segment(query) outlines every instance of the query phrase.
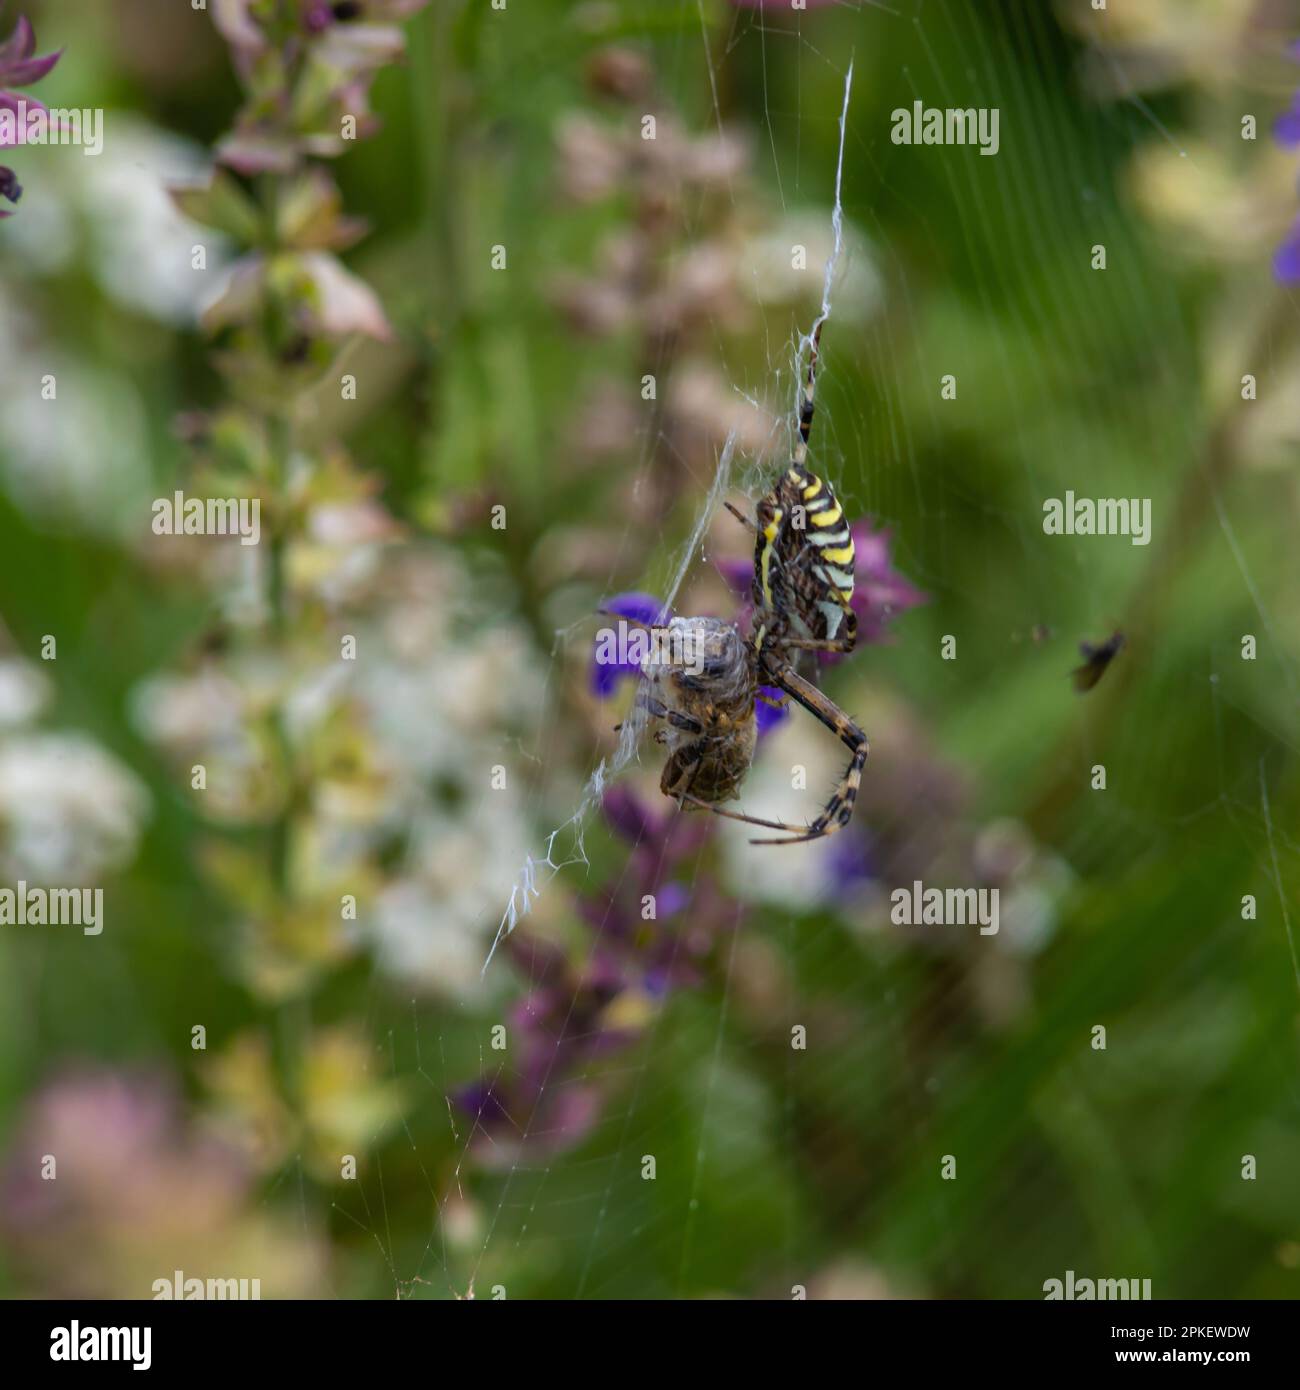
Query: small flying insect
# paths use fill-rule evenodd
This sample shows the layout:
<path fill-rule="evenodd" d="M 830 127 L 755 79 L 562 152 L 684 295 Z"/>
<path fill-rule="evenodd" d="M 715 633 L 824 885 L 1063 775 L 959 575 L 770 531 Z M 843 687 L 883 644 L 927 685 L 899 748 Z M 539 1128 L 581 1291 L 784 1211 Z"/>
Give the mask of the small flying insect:
<path fill-rule="evenodd" d="M 1080 652 L 1085 662 L 1071 672 L 1075 691 L 1085 693 L 1095 687 L 1115 657 L 1125 644 L 1124 634 L 1117 629 L 1105 643 L 1095 645 L 1086 641 L 1080 643 Z"/>

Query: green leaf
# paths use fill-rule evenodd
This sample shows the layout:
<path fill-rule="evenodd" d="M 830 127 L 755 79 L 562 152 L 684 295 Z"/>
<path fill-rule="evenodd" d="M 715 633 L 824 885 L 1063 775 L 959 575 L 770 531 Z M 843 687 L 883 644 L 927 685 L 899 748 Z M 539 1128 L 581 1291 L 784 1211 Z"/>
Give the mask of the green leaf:
<path fill-rule="evenodd" d="M 261 230 L 260 210 L 234 177 L 223 170 L 218 170 L 207 187 L 175 187 L 169 190 L 172 200 L 181 212 L 192 220 L 228 234 L 243 244 L 252 244 L 258 240 Z"/>

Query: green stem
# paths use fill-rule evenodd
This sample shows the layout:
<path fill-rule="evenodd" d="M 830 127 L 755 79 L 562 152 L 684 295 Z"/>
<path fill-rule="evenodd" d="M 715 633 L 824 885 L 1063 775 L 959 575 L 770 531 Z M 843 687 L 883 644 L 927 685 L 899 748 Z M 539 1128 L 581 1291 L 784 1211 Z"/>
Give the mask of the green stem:
<path fill-rule="evenodd" d="M 288 605 L 285 570 L 288 527 L 286 501 L 289 468 L 293 447 L 293 429 L 288 411 L 270 415 L 267 420 L 267 430 L 270 447 L 269 485 L 272 493 L 267 575 L 267 602 L 272 632 L 277 641 L 282 642 L 287 631 Z"/>

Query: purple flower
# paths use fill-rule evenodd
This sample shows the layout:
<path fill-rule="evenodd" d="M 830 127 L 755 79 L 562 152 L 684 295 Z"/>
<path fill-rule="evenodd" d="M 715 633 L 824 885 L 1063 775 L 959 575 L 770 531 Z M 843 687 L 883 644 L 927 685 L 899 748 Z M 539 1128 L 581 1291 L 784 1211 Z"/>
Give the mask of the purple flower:
<path fill-rule="evenodd" d="M 626 784 L 618 784 L 606 790 L 602 803 L 602 811 L 613 829 L 633 846 L 636 896 L 649 892 L 657 892 L 661 877 L 677 863 L 691 856 L 707 837 L 710 827 L 707 818 L 679 815 L 674 804 L 661 798 L 653 810 Z"/>
<path fill-rule="evenodd" d="M 653 1022 L 673 988 L 698 986 L 723 934 L 738 929 L 743 909 L 696 862 L 716 823 L 710 816 L 683 816 L 672 803 L 647 804 L 633 789 L 621 784 L 606 791 L 602 810 L 614 831 L 631 846 L 624 863 L 600 889 L 582 894 L 574 906 L 591 933 L 591 946 L 573 953 L 519 929 L 508 938 L 503 948 L 528 990 L 510 1012 L 511 1062 L 452 1093 L 454 1105 L 474 1121 L 468 1141 L 481 1162 L 496 1166 L 517 1161 L 522 1153 L 557 1154 L 582 1142 L 598 1124 L 614 1076 L 600 1073 L 601 1063 L 639 1041 Z"/>
<path fill-rule="evenodd" d="M 1293 285 L 1300 284 L 1300 221 L 1297 221 L 1277 249 L 1273 259 L 1273 273 L 1276 280 L 1283 285 Z"/>
<path fill-rule="evenodd" d="M 563 1152 L 584 1140 L 598 1123 L 609 1084 L 596 1070 L 598 1064 L 640 1040 L 673 989 L 700 984 L 703 961 L 714 953 L 720 934 L 738 927 L 741 909 L 693 862 L 714 830 L 712 817 L 683 816 L 670 802 L 654 808 L 622 784 L 606 791 L 602 809 L 611 826 L 631 847 L 625 863 L 604 886 L 577 899 L 576 910 L 591 932 L 591 946 L 573 955 L 520 929 L 507 939 L 504 949 L 528 989 L 510 1013 L 513 1063 L 453 1092 L 453 1102 L 475 1122 L 470 1142 L 483 1161 L 497 1164 L 516 1160 L 524 1149 L 537 1154 Z M 645 916 L 645 904 L 654 901 L 654 915 Z"/>
<path fill-rule="evenodd" d="M 46 109 L 42 103 L 21 97 L 8 88 L 28 87 L 46 76 L 59 60 L 62 51 L 42 57 L 35 57 L 36 40 L 33 28 L 25 17 L 19 17 L 13 33 L 0 46 L 0 148 L 19 146 L 26 142 L 26 124 L 24 108 L 45 113 Z M 0 197 L 16 204 L 23 190 L 11 168 L 0 165 Z M 11 216 L 8 212 L 0 210 L 0 218 Z"/>
<path fill-rule="evenodd" d="M 337 17 L 335 11 L 337 7 L 328 0 L 302 0 L 302 22 L 308 32 L 315 33 L 327 28 Z"/>
<path fill-rule="evenodd" d="M 722 557 L 714 561 L 716 569 L 742 605 L 752 604 L 752 590 L 754 574 L 754 564 L 751 558 L 731 557 Z"/>
<path fill-rule="evenodd" d="M 596 697 L 603 700 L 611 697 L 624 677 L 640 675 L 642 665 L 619 654 L 623 644 L 598 639 L 594 653 L 590 673 L 590 688 Z M 640 625 L 655 626 L 663 624 L 671 614 L 660 601 L 648 594 L 633 592 L 616 596 L 603 605 L 604 611 Z M 614 628 L 606 628 L 606 634 L 616 635 Z"/>
<path fill-rule="evenodd" d="M 670 800 L 657 797 L 652 808 L 630 787 L 622 783 L 606 791 L 601 808 L 610 824 L 633 847 L 626 865 L 608 888 L 579 900 L 578 912 L 611 951 L 622 953 L 629 979 L 645 991 L 650 976 L 661 983 L 651 992 L 659 992 L 670 984 L 690 984 L 698 978 L 693 959 L 712 950 L 717 934 L 731 925 L 735 904 L 726 899 L 710 876 L 698 873 L 698 855 L 715 831 L 718 821 L 709 815 L 682 814 Z M 655 915 L 648 921 L 642 914 L 647 897 L 655 901 Z"/>
<path fill-rule="evenodd" d="M 858 643 L 875 643 L 884 640 L 888 625 L 899 613 L 928 602 L 928 597 L 893 568 L 889 531 L 875 529 L 870 521 L 864 519 L 851 526 L 855 549 L 855 588 L 851 605 L 858 618 Z"/>
<path fill-rule="evenodd" d="M 334 23 L 363 22 L 394 22 L 406 18 L 424 7 L 428 0 L 300 0 L 303 25 L 310 32 L 319 32 Z"/>
<path fill-rule="evenodd" d="M 57 1297 L 139 1297 L 141 1261 L 161 1260 L 176 1241 L 204 1241 L 236 1226 L 254 1180 L 247 1162 L 233 1150 L 188 1124 L 180 1090 L 166 1077 L 152 1071 L 122 1071 L 77 1066 L 49 1078 L 25 1102 L 15 1120 L 0 1178 L 0 1223 L 7 1249 L 42 1295 Z M 46 1154 L 57 1156 L 57 1181 L 43 1180 L 42 1166 Z"/>
<path fill-rule="evenodd" d="M 336 25 L 347 25 L 355 21 L 364 24 L 387 24 L 401 21 L 425 7 L 429 0 L 298 0 L 299 27 L 308 35 L 320 34 Z M 267 7 L 258 5 L 257 0 L 214 0 L 214 20 L 218 29 L 229 43 L 249 53 L 261 52 L 266 48 L 274 17 L 263 14 Z"/>
<path fill-rule="evenodd" d="M 527 1146 L 531 1152 L 555 1154 L 573 1147 L 588 1135 L 599 1118 L 601 1091 L 585 1079 L 592 1063 L 626 1045 L 636 1035 L 605 1024 L 604 1012 L 629 985 L 619 964 L 597 950 L 583 965 L 571 964 L 557 948 L 519 935 L 509 939 L 507 950 L 532 988 L 510 1012 L 515 1064 L 454 1091 L 452 1098 L 457 1107 L 475 1121 L 471 1142 L 485 1162 L 510 1162 Z"/>
<path fill-rule="evenodd" d="M 213 0 L 214 23 L 231 49 L 235 65 L 249 98 L 237 119 L 235 129 L 217 145 L 217 161 L 245 175 L 291 172 L 309 158 L 334 158 L 345 152 L 351 139 L 367 137 L 378 128 L 378 119 L 368 109 L 369 88 L 380 69 L 401 59 L 406 41 L 399 22 L 424 7 L 428 0 L 296 0 L 297 25 L 285 26 L 281 13 L 287 6 L 263 4 L 261 0 Z M 353 133 L 345 139 L 340 132 L 344 117 L 353 118 Z"/>
<path fill-rule="evenodd" d="M 759 737 L 767 735 L 784 722 L 790 716 L 790 706 L 789 699 L 780 689 L 765 685 L 758 688 L 759 695 L 767 698 L 756 700 L 755 711 Z M 774 703 L 767 703 L 768 699 Z"/>
<path fill-rule="evenodd" d="M 1290 108 L 1276 119 L 1273 126 L 1274 139 L 1285 148 L 1294 148 L 1300 144 L 1300 92 L 1293 94 Z"/>
<path fill-rule="evenodd" d="M 454 1092 L 452 1098 L 459 1109 L 477 1119 L 486 1130 L 491 1130 L 504 1122 L 509 1123 L 509 1116 L 502 1101 L 490 1082 L 482 1081 L 459 1088 Z"/>
<path fill-rule="evenodd" d="M 1275 252 L 1273 263 L 1273 273 L 1276 280 L 1283 285 L 1300 284 L 1300 219 L 1293 226 Z M 1278 144 L 1287 149 L 1300 148 L 1300 91 L 1293 93 L 1290 107 L 1274 121 L 1273 134 Z M 1300 40 L 1288 45 L 1287 54 L 1294 59 L 1300 60 Z"/>
<path fill-rule="evenodd" d="M 0 88 L 30 86 L 48 74 L 59 60 L 62 51 L 43 57 L 35 57 L 36 38 L 30 22 L 24 17 L 20 17 L 12 34 L 0 46 Z"/>
<path fill-rule="evenodd" d="M 661 889 L 657 899 L 657 916 L 661 920 L 674 916 L 688 906 L 690 901 L 690 892 L 683 884 L 669 882 Z"/>
<path fill-rule="evenodd" d="M 833 837 L 826 851 L 827 872 L 832 888 L 832 896 L 841 901 L 851 901 L 861 887 L 878 877 L 865 838 L 846 834 Z"/>

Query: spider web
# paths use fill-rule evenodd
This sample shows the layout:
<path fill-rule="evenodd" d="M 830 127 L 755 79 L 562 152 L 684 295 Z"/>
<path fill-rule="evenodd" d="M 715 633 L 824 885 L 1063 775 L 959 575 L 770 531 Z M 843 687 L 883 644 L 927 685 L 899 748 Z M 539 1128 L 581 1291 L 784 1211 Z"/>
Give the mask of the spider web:
<path fill-rule="evenodd" d="M 533 901 L 541 894 L 536 872 L 543 867 L 553 874 L 573 863 L 587 863 L 583 842 L 584 825 L 612 780 L 636 758 L 647 721 L 644 708 L 637 702 L 623 723 L 618 749 L 608 766 L 603 758 L 585 786 L 582 799 L 574 815 L 548 836 L 545 857 L 537 862 L 529 854 L 509 898 L 484 968 L 485 972 L 499 943 L 528 915 Z M 833 247 L 825 265 L 821 308 L 810 332 L 800 340 L 796 357 L 796 379 L 802 383 L 818 332 L 830 316 L 833 281 L 843 248 L 842 182 L 844 143 L 852 84 L 852 61 L 846 73 L 835 179 L 835 199 L 832 213 Z M 714 480 L 665 596 L 665 608 L 671 610 L 712 522 L 730 486 L 735 443 L 734 431 L 728 438 L 720 454 Z M 573 857 L 557 865 L 551 858 L 556 839 L 571 829 L 574 840 Z M 799 406 L 796 402 L 792 418 L 797 422 Z"/>
<path fill-rule="evenodd" d="M 791 1287 L 1025 1297 L 1068 1268 L 1118 1275 L 1164 1274 L 1166 1294 L 1223 1294 L 1210 1269 L 1217 1222 L 1249 1199 L 1226 1195 L 1234 1155 L 1296 1139 L 1295 1079 L 1282 1042 L 1300 983 L 1288 889 L 1300 856 L 1273 794 L 1294 751 L 1295 659 L 1254 553 L 1258 523 L 1204 463 L 1205 424 L 1190 392 L 1147 378 L 1160 405 L 1144 423 L 1098 358 L 1108 350 L 1190 382 L 1200 373 L 1185 308 L 1108 179 L 1118 151 L 1171 135 L 1142 97 L 1107 105 L 1052 88 L 1045 61 L 1058 39 L 1035 6 L 1009 6 L 1005 23 L 986 22 L 968 5 L 843 3 L 859 62 L 886 28 L 911 30 L 901 79 L 860 73 L 908 103 L 997 106 L 1021 119 L 995 159 L 952 148 L 929 151 L 951 216 L 906 201 L 879 102 L 849 111 L 853 59 L 840 63 L 825 44 L 826 13 L 735 7 L 720 52 L 699 4 L 699 41 L 676 40 L 680 72 L 703 71 L 718 127 L 723 66 L 748 62 L 759 86 L 767 178 L 782 210 L 829 204 L 835 234 L 817 319 L 793 331 L 759 304 L 767 379 L 735 388 L 748 399 L 794 399 L 814 326 L 827 318 L 848 215 L 863 228 L 892 304 L 864 326 L 834 317 L 825 337 L 812 451 L 852 519 L 866 513 L 892 525 L 897 567 L 931 596 L 931 606 L 900 621 L 895 642 L 855 657 L 843 686 L 901 731 L 900 699 L 929 727 L 927 754 L 961 774 L 981 825 L 1016 816 L 1061 877 L 1041 935 L 994 968 L 973 962 L 985 943 L 913 944 L 755 897 L 746 924 L 723 941 L 718 988 L 684 993 L 652 1018 L 636 1045 L 595 1069 L 604 1089 L 599 1124 L 573 1152 L 533 1151 L 542 1134 L 524 1132 L 499 1171 L 478 1163 L 484 1126 L 453 1103 L 469 1038 L 485 1084 L 511 1075 L 488 1047 L 481 1008 L 456 1019 L 418 1003 L 387 1038 L 394 1076 L 418 1075 L 447 1133 L 437 1140 L 406 1122 L 408 1152 L 388 1161 L 418 1171 L 433 1209 L 428 1233 L 393 1231 L 381 1175 L 338 1213 L 374 1242 L 399 1295 L 537 1291 L 560 1297 L 687 1296 L 719 1291 L 790 1296 Z M 564 661 L 592 630 L 583 622 L 558 632 L 535 747 L 544 768 L 528 806 L 544 833 L 486 939 L 485 975 L 499 1011 L 540 982 L 503 968 L 498 947 L 543 901 L 593 884 L 586 831 L 607 785 L 639 764 L 636 720 L 571 801 L 545 768 L 545 751 L 565 718 Z M 1210 512 L 1194 592 L 1226 592 L 1213 623 L 1166 644 L 1197 616 L 1152 612 L 1178 552 L 1177 536 L 1099 571 L 1085 541 L 1046 540 L 1028 497 L 1151 494 L 1158 516 L 1197 475 Z M 1156 1107 L 1168 1133 L 1141 1132 L 1166 1157 L 1179 1151 L 1211 1205 L 1173 1221 L 1121 1120 L 1152 1066 L 1184 1088 Z M 733 438 L 699 486 L 694 523 L 684 543 L 657 521 L 671 605 L 703 565 L 713 514 L 731 487 L 757 496 L 770 461 L 738 462 Z M 751 954 L 745 933 L 759 934 L 787 963 L 784 985 L 765 1005 L 781 1028 L 817 1016 L 816 1084 L 787 1043 L 779 1062 L 761 1028 L 737 1022 L 738 967 Z M 1075 642 L 1125 624 L 1131 647 L 1086 705 L 1068 691 Z M 1147 895 L 1166 899 L 1187 930 L 1146 944 L 1126 935 L 1123 915 Z M 930 860 L 941 883 L 948 821 L 918 787 L 916 809 L 900 833 L 906 851 L 939 840 Z M 1249 939 L 1212 888 L 1218 876 L 1261 902 Z M 784 775 L 771 802 L 757 766 L 742 804 L 756 815 L 791 813 Z M 1239 620 L 1251 616 L 1268 642 L 1260 676 L 1238 661 Z M 1024 728 L 1016 704 L 1053 684 L 1060 694 L 1042 728 Z M 921 258 L 952 276 L 936 289 L 897 244 L 901 204 Z M 1043 405 L 1067 393 L 1088 411 L 1090 433 L 1074 435 Z M 826 876 L 826 860 L 809 848 L 780 866 L 803 888 Z M 1216 1033 L 1216 1060 L 1183 1057 L 1179 1035 L 1199 1022 Z M 814 158 L 838 112 L 821 101 L 831 79 L 844 93 L 835 163 Z M 1113 248 L 1106 277 L 1064 268 L 1099 240 Z M 1096 1061 L 1086 1034 L 1098 1022 L 1127 1037 Z M 1253 1208 L 1262 1264 L 1278 1192 Z M 1103 799 L 1075 793 L 1096 763 L 1112 777 Z M 955 1154 L 966 1184 L 938 1180 L 942 1155 Z M 1171 699 L 1183 704 L 1194 741 L 1164 716 Z M 1256 369 L 1262 382 L 1281 374 L 1268 341 Z M 1066 255 L 1051 235 L 1073 219 L 1080 235 Z M 629 585 L 621 554 L 610 565 L 607 593 Z M 1123 444 L 1109 462 L 1086 452 L 1099 437 Z M 988 253 L 1008 224 L 1023 233 L 1001 256 Z M 707 869 L 699 856 L 685 875 L 692 900 Z M 844 378 L 873 383 L 867 399 L 846 397 Z M 1216 1108 L 1209 1098 L 1231 1080 L 1239 1100 Z M 1042 1029 L 1017 991 L 1053 1011 Z M 945 634 L 957 636 L 956 661 L 934 657 Z M 1199 681 L 1188 684 L 1187 646 L 1200 650 Z M 645 439 L 636 474 L 647 478 L 655 439 Z M 1232 1136 L 1217 1150 L 1206 1129 L 1221 1120 Z M 939 380 L 957 376 L 957 401 L 942 401 Z M 659 1178 L 641 1178 L 644 1154 L 657 1156 Z M 762 963 L 741 972 L 747 997 Z M 590 1079 L 548 1076 L 554 1089 Z"/>

